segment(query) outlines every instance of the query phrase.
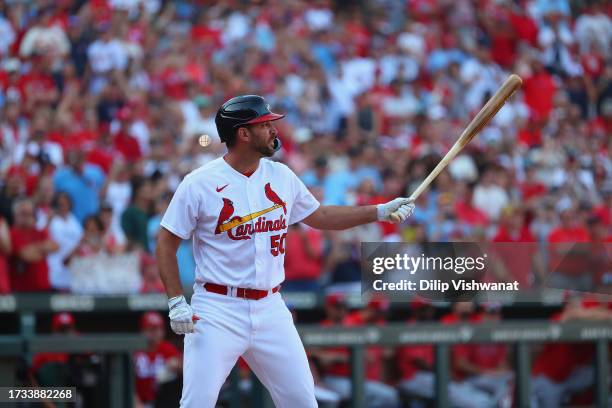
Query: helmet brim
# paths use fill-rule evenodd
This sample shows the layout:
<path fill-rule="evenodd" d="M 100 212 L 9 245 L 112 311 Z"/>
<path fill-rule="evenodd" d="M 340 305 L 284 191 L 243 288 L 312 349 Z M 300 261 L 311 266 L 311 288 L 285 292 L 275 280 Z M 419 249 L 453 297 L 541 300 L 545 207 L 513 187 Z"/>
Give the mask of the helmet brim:
<path fill-rule="evenodd" d="M 269 121 L 273 121 L 281 119 L 285 117 L 285 115 L 273 113 L 272 112 L 251 120 L 243 124 L 255 124 Z"/>

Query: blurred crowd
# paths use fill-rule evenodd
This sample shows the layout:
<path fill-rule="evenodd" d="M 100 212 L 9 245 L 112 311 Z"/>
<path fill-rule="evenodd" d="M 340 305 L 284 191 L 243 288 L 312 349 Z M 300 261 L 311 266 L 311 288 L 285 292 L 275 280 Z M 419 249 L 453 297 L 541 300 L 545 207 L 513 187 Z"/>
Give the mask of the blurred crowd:
<path fill-rule="evenodd" d="M 512 71 L 524 79 L 523 88 L 419 199 L 413 219 L 404 225 L 373 224 L 338 233 L 319 232 L 302 225 L 291 226 L 286 259 L 287 289 L 315 290 L 323 286 L 348 287 L 359 281 L 359 242 L 366 241 L 611 241 L 612 202 L 612 22 L 609 1 L 532 0 L 282 1 L 43 0 L 35 1 L 6 0 L 0 9 L 0 291 L 94 291 L 74 282 L 74 275 L 95 274 L 77 261 L 94 257 L 99 264 L 117 255 L 137 253 L 137 266 L 131 258 L 128 283 L 119 276 L 104 291 L 161 292 L 153 254 L 160 218 L 179 181 L 188 172 L 225 152 L 212 120 L 218 106 L 233 95 L 253 93 L 262 95 L 287 118 L 277 123 L 284 148 L 273 158 L 287 163 L 324 204 L 373 204 L 409 194 L 437 163 L 478 110 Z M 179 250 L 180 273 L 185 286 L 192 283 L 194 264 L 188 241 Z M 213 142 L 204 148 L 197 140 L 206 133 Z"/>

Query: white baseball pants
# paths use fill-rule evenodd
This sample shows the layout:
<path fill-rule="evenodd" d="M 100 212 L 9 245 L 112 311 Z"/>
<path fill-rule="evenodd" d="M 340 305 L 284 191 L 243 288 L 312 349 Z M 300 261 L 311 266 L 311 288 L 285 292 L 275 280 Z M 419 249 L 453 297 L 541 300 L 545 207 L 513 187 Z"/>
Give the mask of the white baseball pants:
<path fill-rule="evenodd" d="M 212 293 L 200 288 L 193 296 L 191 304 L 195 313 L 202 319 L 195 323 L 195 332 L 184 336 L 183 388 L 180 406 L 184 408 L 213 408 L 217 401 L 220 389 L 240 356 L 242 356 L 259 379 L 269 391 L 276 407 L 283 408 L 316 408 L 317 404 L 314 395 L 314 382 L 303 346 L 293 322 L 292 317 L 279 292 L 258 300 L 250 300 Z"/>

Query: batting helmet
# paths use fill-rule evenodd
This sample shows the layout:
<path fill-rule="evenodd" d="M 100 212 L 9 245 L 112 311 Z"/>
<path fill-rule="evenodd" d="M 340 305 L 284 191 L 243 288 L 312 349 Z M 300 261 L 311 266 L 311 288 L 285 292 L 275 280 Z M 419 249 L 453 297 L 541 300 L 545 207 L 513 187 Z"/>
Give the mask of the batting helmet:
<path fill-rule="evenodd" d="M 222 142 L 228 143 L 232 143 L 237 128 L 244 125 L 253 124 L 281 119 L 284 115 L 273 113 L 263 97 L 256 95 L 243 95 L 232 98 L 224 103 L 219 109 L 215 118 L 215 122 L 219 136 Z"/>

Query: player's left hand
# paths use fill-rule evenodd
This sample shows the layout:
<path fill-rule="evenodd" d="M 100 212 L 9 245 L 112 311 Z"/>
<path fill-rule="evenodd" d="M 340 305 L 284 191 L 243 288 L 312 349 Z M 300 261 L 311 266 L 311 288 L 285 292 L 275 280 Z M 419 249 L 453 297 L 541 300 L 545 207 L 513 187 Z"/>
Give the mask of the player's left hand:
<path fill-rule="evenodd" d="M 397 223 L 401 223 L 411 216 L 415 207 L 414 201 L 409 198 L 400 197 L 386 203 L 377 205 L 378 220 Z M 391 217 L 393 213 L 397 217 Z"/>
<path fill-rule="evenodd" d="M 194 324 L 199 318 L 193 311 L 191 307 L 187 302 L 184 296 L 180 295 L 169 299 L 168 303 L 170 311 L 169 313 L 171 329 L 178 335 L 194 332 Z"/>

